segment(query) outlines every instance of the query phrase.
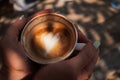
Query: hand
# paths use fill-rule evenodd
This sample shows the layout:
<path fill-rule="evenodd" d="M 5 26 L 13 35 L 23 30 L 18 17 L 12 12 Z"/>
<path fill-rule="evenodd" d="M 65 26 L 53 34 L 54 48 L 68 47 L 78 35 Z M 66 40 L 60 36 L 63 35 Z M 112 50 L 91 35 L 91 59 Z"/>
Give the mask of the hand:
<path fill-rule="evenodd" d="M 25 56 L 25 52 L 20 43 L 18 40 L 18 38 L 19 32 L 26 22 L 26 20 L 20 20 L 18 21 L 17 21 L 9 27 L 6 33 L 0 42 L 0 44 L 1 48 L 2 48 L 0 52 L 3 52 L 1 53 L 0 54 L 2 55 L 3 59 L 3 66 L 1 71 L 1 75 L 5 78 L 9 78 L 4 80 L 20 80 L 24 77 L 31 73 L 31 63 L 27 57 Z"/>
<path fill-rule="evenodd" d="M 36 74 L 33 80 L 39 80 L 37 79 L 44 80 L 88 80 L 92 73 L 95 66 L 96 62 L 98 58 L 98 56 L 99 50 L 94 47 L 89 39 L 88 39 L 80 32 L 78 32 L 78 37 L 79 42 L 88 44 L 80 51 L 78 53 L 76 56 L 70 59 L 63 61 L 53 64 L 48 65 L 40 69 Z"/>
<path fill-rule="evenodd" d="M 53 64 L 46 65 L 45 67 L 39 68 L 39 71 L 35 74 L 34 75 L 33 80 L 84 80 L 88 79 L 90 75 L 91 75 L 98 57 L 98 49 L 95 48 L 92 44 L 82 33 L 78 32 L 79 42 L 83 42 L 88 44 L 80 51 L 78 53 L 76 56 L 70 59 Z M 0 72 L 0 76 L 1 74 L 5 80 L 20 80 L 33 73 L 36 68 L 33 64 L 32 66 L 33 61 L 32 63 L 25 55 L 25 52 L 22 46 L 18 40 L 19 31 L 22 29 L 27 20 L 24 19 L 16 22 L 10 26 L 2 40 L 1 39 L 0 45 L 2 49 L 2 51 L 0 51 L 3 58 L 3 66 Z"/>

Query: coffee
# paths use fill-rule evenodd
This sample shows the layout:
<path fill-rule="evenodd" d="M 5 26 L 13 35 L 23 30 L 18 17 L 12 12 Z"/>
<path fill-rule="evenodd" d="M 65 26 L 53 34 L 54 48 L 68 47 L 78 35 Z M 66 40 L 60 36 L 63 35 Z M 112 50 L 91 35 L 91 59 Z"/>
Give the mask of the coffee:
<path fill-rule="evenodd" d="M 36 25 L 34 27 L 28 35 L 28 42 L 30 42 L 30 44 L 29 45 L 32 50 L 33 51 L 37 53 L 36 56 L 41 56 L 43 58 L 48 58 L 50 59 L 64 56 L 73 48 L 71 47 L 75 44 L 72 44 L 73 41 L 72 36 L 73 36 L 68 28 L 63 24 L 59 22 L 47 21 L 45 22 L 43 22 Z M 34 49 L 33 47 L 34 45 Z"/>
<path fill-rule="evenodd" d="M 57 61 L 61 60 L 61 59 L 66 57 L 72 50 L 75 44 L 76 39 L 75 32 L 74 28 L 71 26 L 73 25 L 68 22 L 63 18 L 59 16 L 50 15 L 49 13 L 49 15 L 41 16 L 38 17 L 32 20 L 31 21 L 31 22 L 27 24 L 27 27 L 25 27 L 26 32 L 25 30 L 23 34 L 24 35 L 23 37 L 23 41 L 26 52 L 27 50 L 27 55 L 33 60 L 39 63 L 49 63 L 48 61 L 50 61 L 50 63 Z"/>

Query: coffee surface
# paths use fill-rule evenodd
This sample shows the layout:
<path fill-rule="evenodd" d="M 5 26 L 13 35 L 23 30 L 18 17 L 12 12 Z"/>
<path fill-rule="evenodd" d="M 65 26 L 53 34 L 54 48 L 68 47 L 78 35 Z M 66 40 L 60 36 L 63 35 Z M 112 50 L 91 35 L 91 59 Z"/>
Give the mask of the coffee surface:
<path fill-rule="evenodd" d="M 73 47 L 75 40 L 73 37 L 74 36 L 72 31 L 64 24 L 57 21 L 46 21 L 35 25 L 31 30 L 28 36 L 28 40 L 30 41 L 27 41 L 31 43 L 28 45 L 32 47 L 30 47 L 31 51 L 34 51 L 34 56 L 40 56 L 40 57 L 49 59 L 61 57 L 65 56 L 65 55 L 70 52 Z"/>

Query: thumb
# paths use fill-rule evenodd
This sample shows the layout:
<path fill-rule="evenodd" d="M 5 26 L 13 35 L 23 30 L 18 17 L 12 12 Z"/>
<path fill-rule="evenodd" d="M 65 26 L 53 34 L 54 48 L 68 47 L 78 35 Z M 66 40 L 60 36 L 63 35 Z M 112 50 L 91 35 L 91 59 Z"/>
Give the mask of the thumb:
<path fill-rule="evenodd" d="M 97 50 L 96 54 L 93 56 L 91 61 L 89 61 L 89 62 L 84 68 L 84 70 L 83 68 L 80 74 L 79 76 L 78 74 L 78 80 L 85 80 L 89 79 L 95 67 L 96 62 L 97 62 L 99 50 Z"/>
<path fill-rule="evenodd" d="M 27 21 L 27 19 L 20 19 L 22 20 L 18 20 L 11 24 L 6 33 L 8 37 L 9 35 L 10 37 L 9 38 L 13 39 L 14 40 L 18 40 L 19 34 L 21 30 L 22 30 L 25 25 Z"/>
<path fill-rule="evenodd" d="M 95 56 L 97 52 L 97 50 L 91 43 L 87 43 L 89 44 L 85 44 L 87 45 L 80 51 L 78 55 L 74 57 L 69 60 L 68 59 L 68 63 L 74 68 L 72 69 L 76 69 L 74 70 L 78 72 L 80 71 L 88 64 L 90 64 L 88 63 L 92 60 L 93 56 Z"/>

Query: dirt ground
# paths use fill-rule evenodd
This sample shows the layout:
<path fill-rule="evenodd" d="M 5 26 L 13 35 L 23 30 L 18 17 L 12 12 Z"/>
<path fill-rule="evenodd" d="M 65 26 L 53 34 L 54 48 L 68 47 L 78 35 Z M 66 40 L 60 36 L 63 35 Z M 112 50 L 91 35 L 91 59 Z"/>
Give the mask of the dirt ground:
<path fill-rule="evenodd" d="M 6 1 L 0 2 L 0 40 L 2 37 L 2 35 L 4 35 L 7 28 L 9 27 L 10 23 L 14 22 L 16 20 L 22 15 L 29 16 L 34 13 L 41 10 L 46 9 L 53 9 L 53 11 L 64 15 L 65 16 L 75 23 L 79 25 L 79 29 L 90 39 L 93 41 L 99 40 L 101 41 L 100 52 L 100 56 L 93 74 L 91 78 L 91 80 L 120 80 L 120 10 L 115 10 L 117 9 L 112 8 L 111 4 L 111 0 L 69 0 L 49 0 L 41 1 L 36 5 L 27 11 L 23 12 L 18 12 L 13 10 L 12 4 L 9 4 L 7 0 Z"/>

